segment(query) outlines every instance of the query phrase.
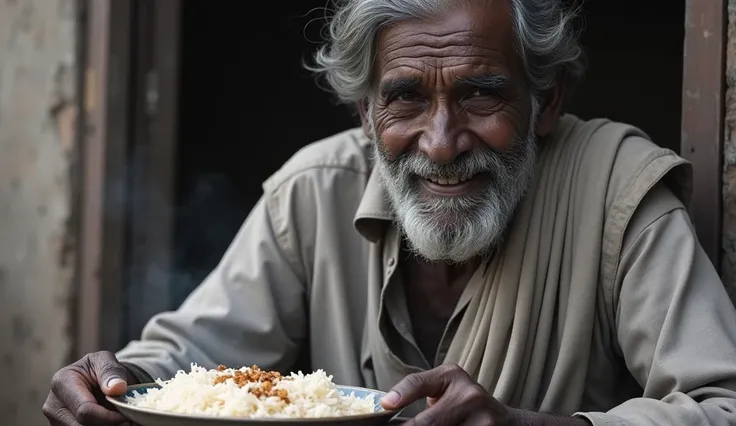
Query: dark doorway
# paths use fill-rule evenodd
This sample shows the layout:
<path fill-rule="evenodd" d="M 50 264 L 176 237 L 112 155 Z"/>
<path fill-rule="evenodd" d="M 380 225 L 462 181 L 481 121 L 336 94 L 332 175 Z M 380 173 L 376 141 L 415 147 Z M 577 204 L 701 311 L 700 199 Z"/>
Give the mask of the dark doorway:
<path fill-rule="evenodd" d="M 324 5 L 324 0 L 298 2 L 265 2 L 260 5 L 258 15 L 244 20 L 247 13 L 231 3 L 207 2 L 183 2 L 183 21 L 180 143 L 178 165 L 178 201 L 174 243 L 176 272 L 172 284 L 173 300 L 177 305 L 214 267 L 261 193 L 261 183 L 299 149 L 306 144 L 353 126 L 356 120 L 346 109 L 336 106 L 332 99 L 315 85 L 313 77 L 302 67 L 302 63 L 315 48 L 321 28 L 320 23 L 306 24 L 321 14 L 309 11 Z"/>
<path fill-rule="evenodd" d="M 301 66 L 301 62 L 315 49 L 321 28 L 319 23 L 306 24 L 322 15 L 313 9 L 325 6 L 324 0 L 261 3 L 258 15 L 232 3 L 208 2 L 183 2 L 180 113 L 176 187 L 177 196 L 173 250 L 174 268 L 167 297 L 175 309 L 215 266 L 250 210 L 261 194 L 261 183 L 302 146 L 357 124 L 345 107 L 336 106 L 328 95 L 316 87 L 312 78 Z M 634 4 L 633 0 L 614 2 L 587 1 L 583 42 L 589 58 L 589 71 L 571 106 L 571 111 L 584 118 L 605 117 L 639 126 L 661 145 L 675 150 L 679 149 L 685 0 L 659 0 L 645 8 Z M 136 338 L 141 330 L 129 330 L 129 338 Z"/>
<path fill-rule="evenodd" d="M 683 51 L 685 31 L 685 0 L 655 0 L 647 2 L 645 6 L 632 0 L 604 1 L 589 0 L 585 3 L 582 42 L 587 54 L 589 65 L 585 80 L 576 92 L 571 107 L 572 112 L 584 118 L 605 117 L 635 125 L 643 130 L 659 145 L 678 152 L 680 147 L 682 82 L 683 72 Z"/>

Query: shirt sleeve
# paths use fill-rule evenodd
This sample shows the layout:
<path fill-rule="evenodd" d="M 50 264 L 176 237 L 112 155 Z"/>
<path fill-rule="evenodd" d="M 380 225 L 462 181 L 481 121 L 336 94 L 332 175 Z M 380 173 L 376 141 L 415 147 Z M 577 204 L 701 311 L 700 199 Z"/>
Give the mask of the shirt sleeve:
<path fill-rule="evenodd" d="M 181 369 L 188 370 L 191 362 L 209 368 L 215 368 L 219 363 L 230 366 L 257 365 L 262 368 L 289 372 L 298 360 L 306 334 L 306 288 L 303 272 L 293 260 L 295 256 L 283 244 L 284 238 L 277 238 L 269 206 L 264 197 L 256 204 L 218 266 L 176 311 L 161 313 L 153 317 L 143 330 L 141 339 L 130 343 L 116 354 L 120 362 L 140 368 L 152 378 L 168 379 Z"/>
<path fill-rule="evenodd" d="M 621 286 L 616 315 L 616 336 L 625 364 L 643 390 L 642 397 L 629 400 L 604 413 L 577 413 L 596 426 L 624 425 L 629 426 L 681 425 L 696 426 L 736 425 L 736 311 L 715 269 L 700 246 L 689 218 L 683 207 L 665 213 L 654 220 L 632 239 L 622 256 L 619 281 Z"/>

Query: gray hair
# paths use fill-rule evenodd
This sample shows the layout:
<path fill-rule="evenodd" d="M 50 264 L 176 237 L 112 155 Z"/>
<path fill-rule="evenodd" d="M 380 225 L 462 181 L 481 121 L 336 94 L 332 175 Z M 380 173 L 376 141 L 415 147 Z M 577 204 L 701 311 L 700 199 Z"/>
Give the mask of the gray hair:
<path fill-rule="evenodd" d="M 336 8 L 326 34 L 327 43 L 316 52 L 313 65 L 307 65 L 307 69 L 322 75 L 331 89 L 343 103 L 354 104 L 370 95 L 376 38 L 380 30 L 393 23 L 404 20 L 429 17 L 443 12 L 457 2 L 443 0 L 335 0 Z M 563 80 L 567 89 L 571 89 L 583 75 L 582 50 L 578 42 L 578 34 L 573 25 L 577 10 L 564 8 L 560 0 L 509 0 L 511 7 L 518 52 L 523 61 L 528 81 L 535 96 L 539 96 Z"/>

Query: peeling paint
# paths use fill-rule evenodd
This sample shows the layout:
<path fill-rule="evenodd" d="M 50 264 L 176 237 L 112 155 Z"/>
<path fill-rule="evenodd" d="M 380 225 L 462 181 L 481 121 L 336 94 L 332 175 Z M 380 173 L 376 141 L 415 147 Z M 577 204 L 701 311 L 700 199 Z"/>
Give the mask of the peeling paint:
<path fill-rule="evenodd" d="M 722 259 L 721 266 L 721 274 L 731 299 L 736 303 L 736 0 L 728 0 L 728 18 L 726 52 L 726 82 L 727 88 L 725 98 L 726 113 L 725 115 L 724 144 L 723 197 Z"/>
<path fill-rule="evenodd" d="M 77 114 L 77 106 L 69 102 L 66 102 L 61 105 L 53 112 L 53 116 L 61 145 L 65 154 L 70 155 L 73 150 L 74 144 L 75 130 Z"/>
<path fill-rule="evenodd" d="M 71 348 L 70 329 L 75 248 L 68 224 L 72 218 L 70 178 L 74 161 L 77 88 L 75 78 L 76 29 L 74 0 L 0 0 L 0 163 L 0 305 L 0 378 L 14 386 L 0 387 L 0 423 L 4 426 L 40 426 L 49 424 L 40 411 L 53 373 L 67 363 Z"/>

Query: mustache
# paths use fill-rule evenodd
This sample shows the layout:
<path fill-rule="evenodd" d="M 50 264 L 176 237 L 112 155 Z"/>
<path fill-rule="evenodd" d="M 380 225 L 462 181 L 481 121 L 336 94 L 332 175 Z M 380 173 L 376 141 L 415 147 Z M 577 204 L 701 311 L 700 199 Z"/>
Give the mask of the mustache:
<path fill-rule="evenodd" d="M 427 178 L 451 179 L 460 178 L 468 178 L 481 173 L 489 175 L 498 179 L 504 177 L 499 175 L 499 171 L 503 170 L 512 171 L 524 167 L 525 152 L 535 148 L 527 146 L 529 141 L 517 141 L 508 152 L 499 153 L 489 148 L 482 148 L 462 153 L 452 163 L 442 164 L 435 162 L 426 153 L 407 152 L 391 159 L 385 149 L 378 149 L 379 154 L 383 157 L 384 163 L 394 178 L 416 176 Z"/>

